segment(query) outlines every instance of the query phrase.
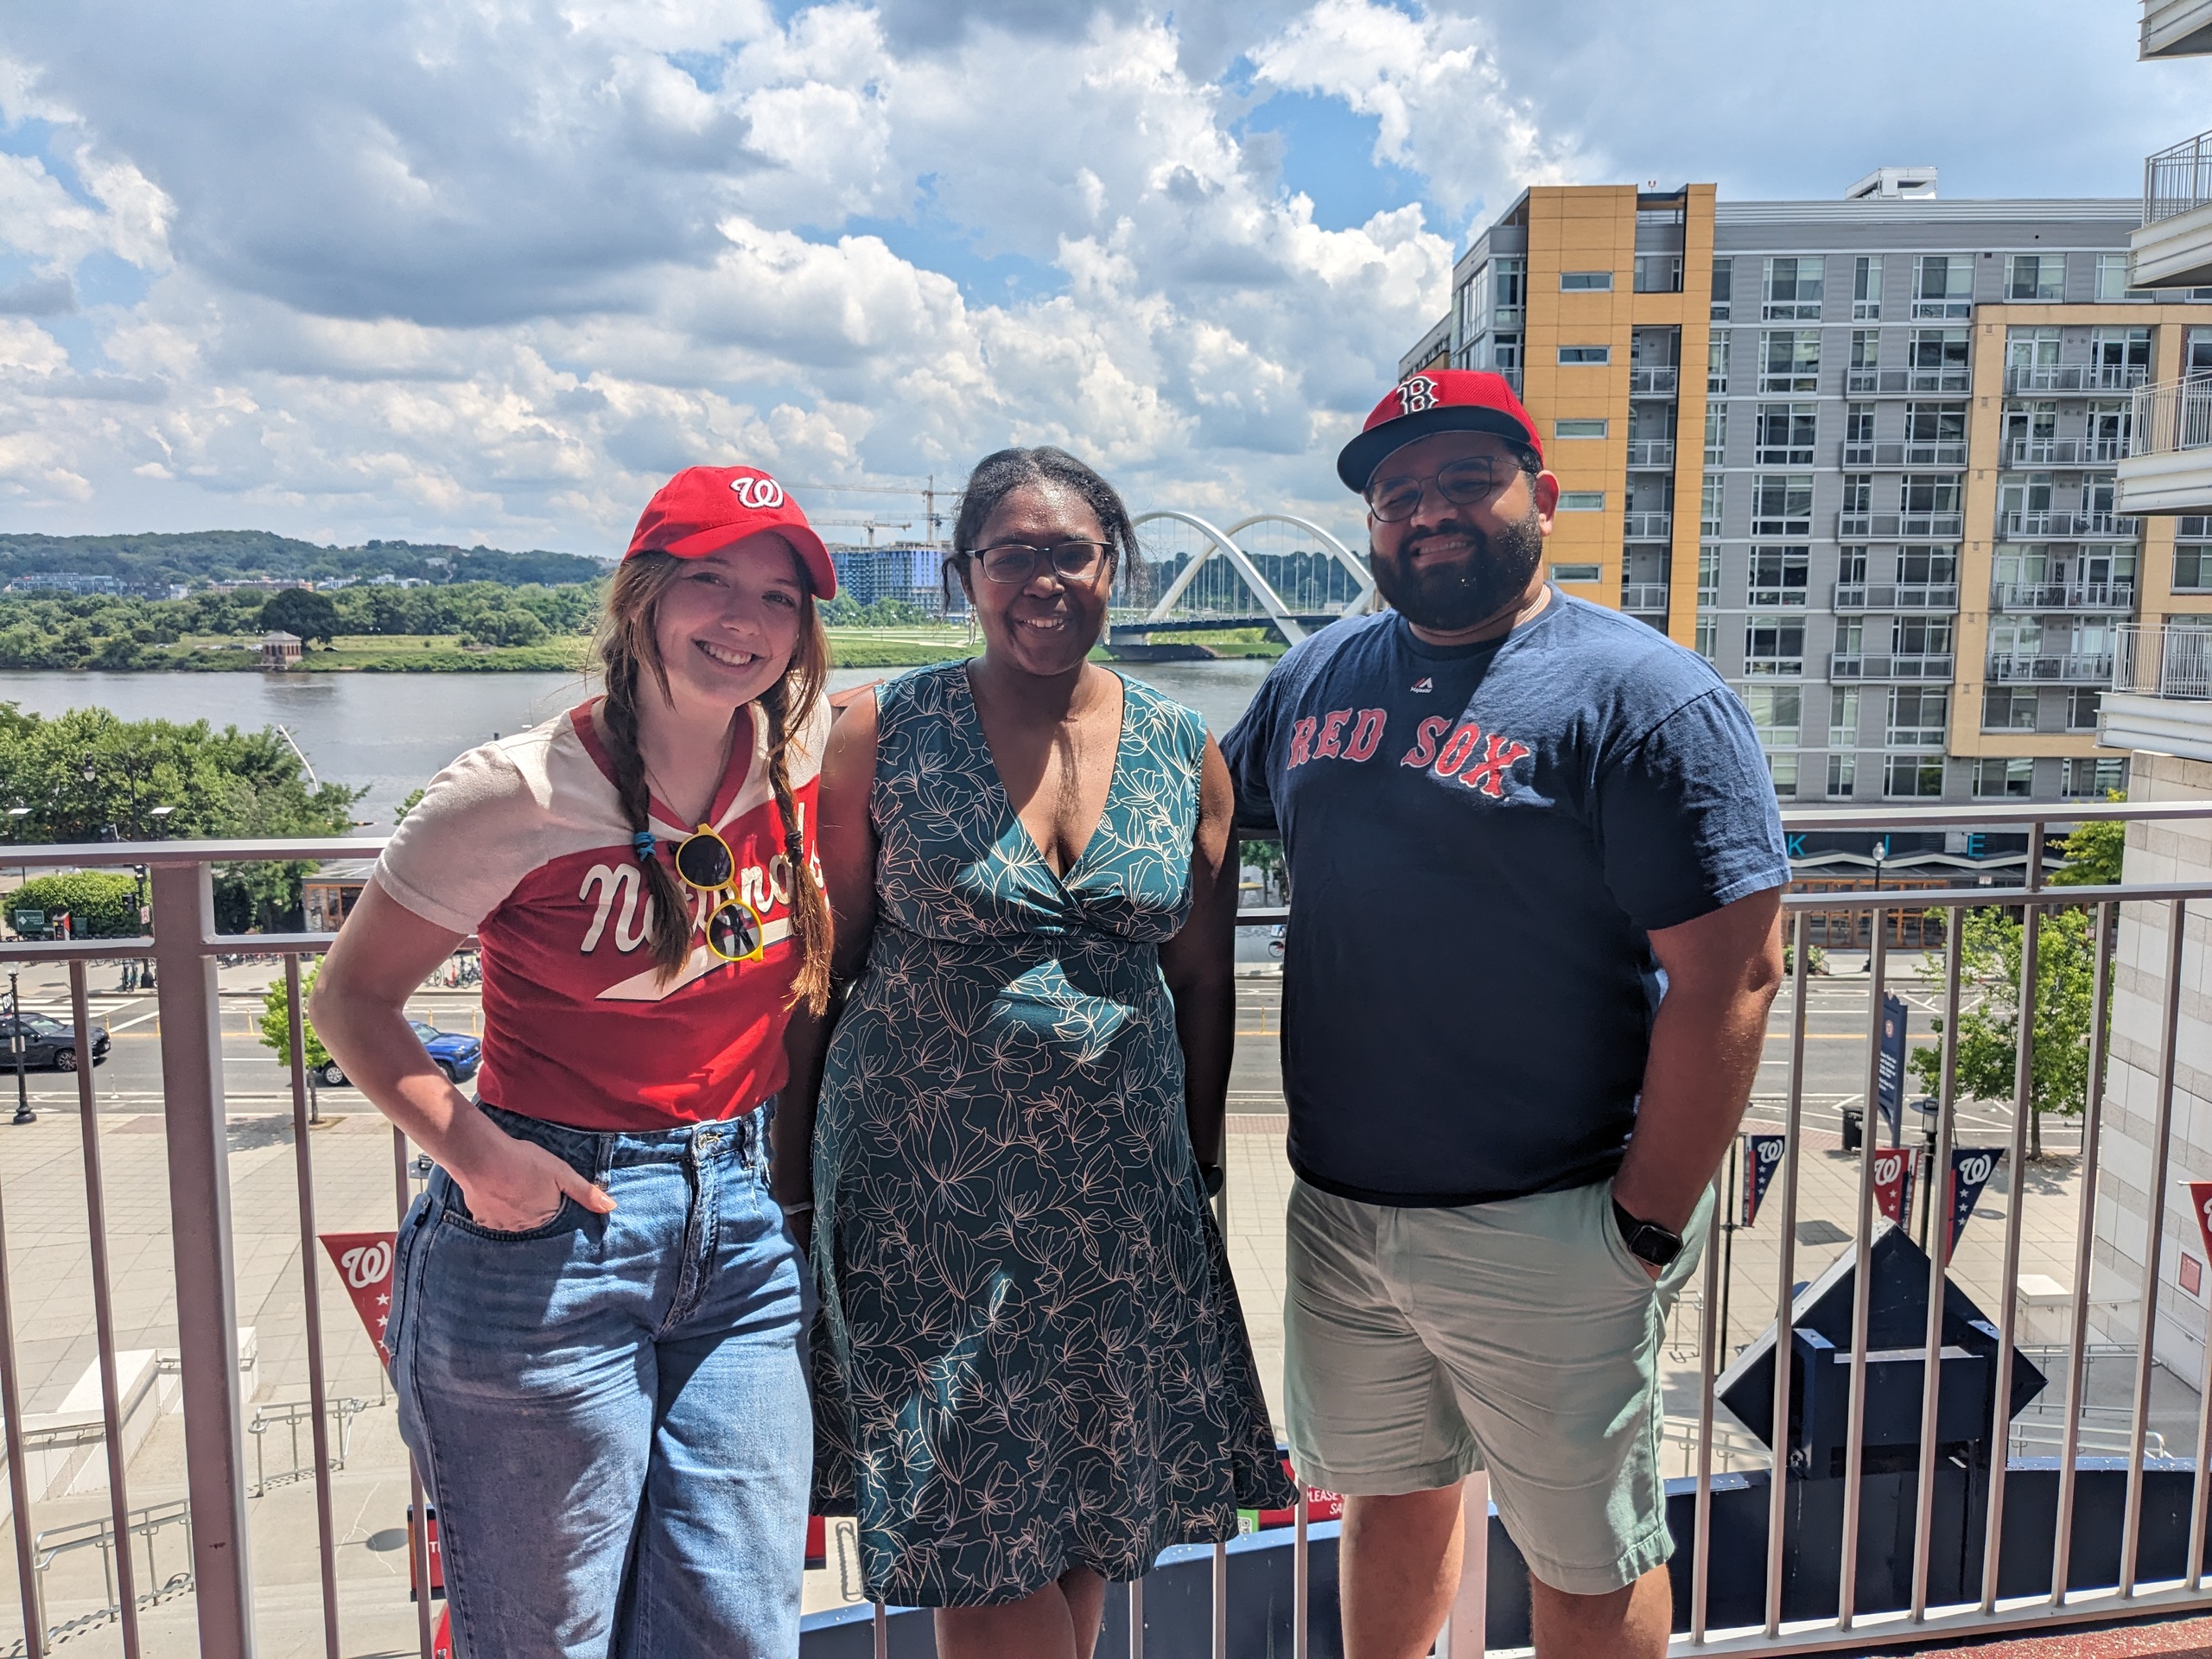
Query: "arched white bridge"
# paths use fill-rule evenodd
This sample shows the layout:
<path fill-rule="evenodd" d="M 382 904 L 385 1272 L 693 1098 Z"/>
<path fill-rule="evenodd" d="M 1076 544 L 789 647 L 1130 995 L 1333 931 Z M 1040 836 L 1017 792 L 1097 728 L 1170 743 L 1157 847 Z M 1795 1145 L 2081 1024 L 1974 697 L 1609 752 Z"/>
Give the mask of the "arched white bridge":
<path fill-rule="evenodd" d="M 1272 626 L 1293 644 L 1340 616 L 1363 614 L 1375 608 L 1377 595 L 1367 565 L 1325 529 L 1303 518 L 1282 512 L 1258 512 L 1223 529 L 1198 515 L 1171 508 L 1138 513 L 1133 521 L 1152 563 L 1186 556 L 1185 562 L 1149 609 L 1140 617 L 1116 618 L 1115 633 L 1124 638 L 1176 630 Z M 1147 524 L 1173 525 L 1196 532 L 1200 543 L 1194 552 L 1179 547 L 1163 550 L 1166 556 L 1154 556 L 1160 539 L 1141 535 Z M 1302 544 L 1286 555 L 1253 549 L 1239 540 L 1265 528 L 1288 532 Z M 1258 558 L 1275 562 L 1280 582 L 1286 562 L 1297 565 L 1300 591 L 1287 600 L 1259 567 Z M 1208 569 L 1224 566 L 1235 575 L 1230 583 L 1202 582 Z"/>

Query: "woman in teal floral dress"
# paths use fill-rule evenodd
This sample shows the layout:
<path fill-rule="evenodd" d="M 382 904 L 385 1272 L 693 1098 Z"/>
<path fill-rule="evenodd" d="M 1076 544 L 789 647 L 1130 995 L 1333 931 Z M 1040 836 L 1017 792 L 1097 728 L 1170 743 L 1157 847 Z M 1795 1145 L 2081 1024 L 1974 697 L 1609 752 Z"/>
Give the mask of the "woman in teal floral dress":
<path fill-rule="evenodd" d="M 1140 1577 L 1166 1546 L 1233 1536 L 1238 1509 L 1290 1502 L 1218 1231 L 1205 1198 L 1217 1185 L 1233 1018 L 1230 779 L 1198 715 L 1090 662 L 1118 566 L 1135 552 L 1127 513 L 1110 486 L 1056 449 L 989 456 L 969 481 L 952 559 L 987 641 L 982 658 L 907 673 L 844 714 L 824 761 L 819 842 L 849 990 L 827 1050 L 813 1125 L 813 1254 L 825 1305 L 817 1376 L 824 1503 L 855 1510 L 868 1594 L 896 1604 L 937 1607 L 940 1654 L 1088 1659 L 1109 1582 Z"/>

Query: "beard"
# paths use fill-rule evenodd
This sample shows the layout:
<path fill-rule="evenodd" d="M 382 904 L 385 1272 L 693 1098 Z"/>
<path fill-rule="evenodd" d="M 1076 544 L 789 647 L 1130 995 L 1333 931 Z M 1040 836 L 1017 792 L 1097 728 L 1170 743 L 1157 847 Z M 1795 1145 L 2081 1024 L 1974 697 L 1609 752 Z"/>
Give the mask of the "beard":
<path fill-rule="evenodd" d="M 1395 555 L 1385 556 L 1370 543 L 1370 567 L 1379 594 L 1413 624 L 1440 632 L 1460 632 L 1492 619 L 1516 604 L 1526 591 L 1542 556 L 1543 536 L 1534 509 L 1524 518 L 1511 524 L 1493 537 L 1466 523 L 1453 524 L 1402 544 Z M 1472 550 L 1463 562 L 1440 563 L 1416 571 L 1411 561 L 1423 542 L 1447 534 L 1471 541 Z"/>

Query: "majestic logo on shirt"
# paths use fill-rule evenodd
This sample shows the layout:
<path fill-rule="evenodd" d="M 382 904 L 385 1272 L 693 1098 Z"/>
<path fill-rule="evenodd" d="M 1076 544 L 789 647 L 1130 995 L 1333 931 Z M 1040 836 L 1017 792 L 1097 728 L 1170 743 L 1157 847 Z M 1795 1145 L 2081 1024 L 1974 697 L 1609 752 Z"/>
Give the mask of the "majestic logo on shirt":
<path fill-rule="evenodd" d="M 1485 733 L 1477 721 L 1464 721 L 1457 726 L 1442 717 L 1422 720 L 1416 731 L 1414 746 L 1401 758 L 1400 766 L 1430 770 L 1439 779 L 1456 778 L 1462 785 L 1478 790 L 1493 800 L 1503 798 L 1514 766 L 1533 753 L 1528 747 L 1499 733 Z"/>
<path fill-rule="evenodd" d="M 1395 389 L 1401 405 L 1402 415 L 1409 415 L 1438 407 L 1438 384 L 1427 375 L 1415 375 L 1408 378 Z"/>
<path fill-rule="evenodd" d="M 783 487 L 773 478 L 763 475 L 740 477 L 733 480 L 729 486 L 745 507 L 756 510 L 772 510 L 784 505 L 786 498 Z"/>
<path fill-rule="evenodd" d="M 1433 691 L 1433 677 L 1425 676 L 1413 683 L 1409 690 L 1414 693 L 1425 694 Z"/>

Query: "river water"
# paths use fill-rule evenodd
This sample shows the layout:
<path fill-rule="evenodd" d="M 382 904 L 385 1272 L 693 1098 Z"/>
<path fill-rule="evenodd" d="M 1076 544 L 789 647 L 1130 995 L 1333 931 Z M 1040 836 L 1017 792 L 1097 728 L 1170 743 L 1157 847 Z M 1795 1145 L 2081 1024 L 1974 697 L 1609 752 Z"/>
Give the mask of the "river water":
<path fill-rule="evenodd" d="M 0 671 L 0 700 L 49 716 L 83 707 L 102 707 L 125 719 L 207 720 L 217 727 L 285 727 L 320 779 L 368 790 L 355 809 L 366 834 L 389 828 L 397 804 L 456 754 L 493 736 L 526 729 L 582 700 L 590 689 L 578 676 L 552 673 L 401 674 L 363 673 L 316 674 Z M 1246 707 L 1270 664 L 1256 659 L 1144 664 L 1135 675 L 1200 712 L 1217 737 Z M 840 670 L 832 674 L 833 690 L 867 683 L 899 671 Z"/>

